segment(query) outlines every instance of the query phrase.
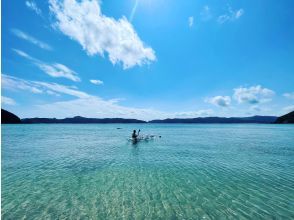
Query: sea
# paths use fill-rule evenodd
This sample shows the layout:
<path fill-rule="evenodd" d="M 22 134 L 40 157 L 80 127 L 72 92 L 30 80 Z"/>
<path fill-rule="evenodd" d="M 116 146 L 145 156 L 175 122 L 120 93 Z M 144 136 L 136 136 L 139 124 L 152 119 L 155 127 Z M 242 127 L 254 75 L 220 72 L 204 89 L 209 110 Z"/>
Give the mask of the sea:
<path fill-rule="evenodd" d="M 1 189 L 1 219 L 203 219 L 294 219 L 294 125 L 258 124 L 21 124 L 19 125 L 2 125 L 2 137 L 1 148 L 2 158 Z M 136 142 L 129 141 L 133 129 L 141 129 L 141 135 L 156 135 L 152 138 Z"/>

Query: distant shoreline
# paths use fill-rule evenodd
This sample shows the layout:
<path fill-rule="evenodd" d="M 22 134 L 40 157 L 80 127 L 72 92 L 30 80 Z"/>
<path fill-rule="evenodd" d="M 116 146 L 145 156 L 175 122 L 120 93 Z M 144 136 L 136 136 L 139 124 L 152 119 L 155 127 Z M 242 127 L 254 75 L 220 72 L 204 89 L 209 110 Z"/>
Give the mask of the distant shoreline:
<path fill-rule="evenodd" d="M 1 123 L 4 124 L 147 124 L 145 123 L 152 124 L 272 124 L 276 123 L 280 124 L 289 123 L 293 123 L 294 111 L 280 117 L 272 116 L 262 116 L 240 117 L 209 117 L 187 118 L 177 118 L 159 119 L 147 121 L 135 119 L 117 118 L 89 118 L 77 116 L 70 118 L 59 119 L 53 118 L 27 118 L 21 119 L 17 116 L 12 113 L 2 109 L 1 112 Z"/>
<path fill-rule="evenodd" d="M 262 125 L 262 124 L 266 125 L 287 124 L 294 124 L 292 123 L 274 123 L 276 122 L 270 123 L 253 122 L 235 123 L 216 123 L 218 122 L 212 123 L 183 123 L 185 122 L 179 123 L 150 123 L 146 122 L 138 123 L 126 123 L 114 122 L 112 123 L 2 123 L 0 124 L 21 125 L 40 125 L 44 124 L 55 125 L 83 125 L 81 124 L 87 125 L 104 124 L 104 125 L 117 124 L 132 124 L 137 125 L 135 124 L 146 125 L 198 125 L 219 125 L 224 124 L 222 125 L 229 124 L 227 125 L 232 124 L 230 125 L 237 124 L 242 124 L 247 125 L 252 124 L 258 124 Z"/>

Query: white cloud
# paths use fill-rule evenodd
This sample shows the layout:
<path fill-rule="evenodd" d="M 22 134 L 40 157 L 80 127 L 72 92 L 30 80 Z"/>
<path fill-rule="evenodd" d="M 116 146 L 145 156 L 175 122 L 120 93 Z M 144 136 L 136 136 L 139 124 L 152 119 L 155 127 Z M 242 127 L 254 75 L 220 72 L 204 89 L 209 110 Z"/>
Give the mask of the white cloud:
<path fill-rule="evenodd" d="M 221 15 L 217 18 L 217 22 L 221 24 L 222 24 L 228 21 L 233 21 L 237 20 L 244 14 L 244 10 L 242 8 L 237 10 L 231 9 L 233 8 L 229 5 L 226 13 L 222 15 Z"/>
<path fill-rule="evenodd" d="M 34 66 L 35 65 L 44 72 L 50 76 L 54 77 L 55 78 L 61 77 L 62 78 L 66 78 L 76 82 L 80 81 L 80 78 L 79 78 L 77 73 L 66 66 L 62 64 L 58 63 L 49 64 L 35 58 L 20 50 L 14 49 L 13 49 L 18 55 L 23 57 L 33 62 Z"/>
<path fill-rule="evenodd" d="M 114 64 L 122 62 L 124 70 L 138 65 L 139 66 L 146 64 L 156 60 L 155 53 L 152 48 L 146 47 L 137 34 L 132 25 L 125 17 L 123 17 L 117 20 L 102 14 L 99 1 L 95 0 L 83 0 L 79 1 L 73 0 L 64 0 L 59 2 L 56 0 L 49 0 L 50 8 L 51 12 L 55 15 L 56 23 L 53 25 L 57 28 L 64 34 L 68 36 L 72 39 L 80 43 L 85 51 L 90 55 L 94 55 L 97 54 L 103 57 L 106 52 L 110 60 Z"/>
<path fill-rule="evenodd" d="M 212 17 L 212 15 L 210 7 L 207 5 L 205 5 L 200 13 L 201 20 L 206 21 L 210 20 Z"/>
<path fill-rule="evenodd" d="M 283 96 L 289 99 L 294 99 L 294 92 L 290 92 L 292 93 L 284 93 Z"/>
<path fill-rule="evenodd" d="M 11 31 L 14 35 L 31 43 L 36 45 L 41 48 L 47 50 L 52 50 L 52 47 L 49 45 L 31 36 L 24 32 L 17 29 L 11 29 Z"/>
<path fill-rule="evenodd" d="M 91 81 L 90 79 L 90 82 L 96 85 L 102 85 L 103 83 L 104 82 L 100 80 L 96 80 L 92 79 Z"/>
<path fill-rule="evenodd" d="M 239 19 L 244 13 L 244 10 L 242 9 L 240 9 L 236 11 L 234 15 L 235 19 Z"/>
<path fill-rule="evenodd" d="M 234 93 L 233 98 L 239 102 L 237 103 L 244 103 L 255 104 L 263 102 L 271 101 L 272 96 L 274 96 L 275 92 L 269 89 L 261 87 L 260 85 L 256 85 L 258 86 L 253 86 L 248 88 L 242 87 L 241 87 L 234 89 Z"/>
<path fill-rule="evenodd" d="M 1 100 L 2 106 L 3 104 L 6 105 L 16 105 L 16 102 L 11 98 L 3 96 L 1 96 Z"/>
<path fill-rule="evenodd" d="M 25 3 L 27 7 L 31 10 L 32 10 L 38 15 L 42 15 L 42 13 L 41 9 L 39 9 L 34 1 L 26 1 Z"/>
<path fill-rule="evenodd" d="M 48 64 L 44 63 L 40 63 L 36 64 L 40 69 L 49 75 L 56 78 L 57 77 L 61 77 L 69 79 L 76 82 L 79 81 L 81 80 L 79 79 L 81 78 L 77 77 L 77 73 L 70 69 L 64 65 L 59 63 Z"/>
<path fill-rule="evenodd" d="M 207 102 L 214 105 L 222 107 L 227 107 L 229 106 L 231 102 L 231 98 L 228 96 L 216 96 L 208 99 L 206 99 L 206 103 Z"/>
<path fill-rule="evenodd" d="M 194 17 L 192 16 L 191 15 L 188 19 L 188 23 L 189 27 L 192 27 L 194 23 Z"/>

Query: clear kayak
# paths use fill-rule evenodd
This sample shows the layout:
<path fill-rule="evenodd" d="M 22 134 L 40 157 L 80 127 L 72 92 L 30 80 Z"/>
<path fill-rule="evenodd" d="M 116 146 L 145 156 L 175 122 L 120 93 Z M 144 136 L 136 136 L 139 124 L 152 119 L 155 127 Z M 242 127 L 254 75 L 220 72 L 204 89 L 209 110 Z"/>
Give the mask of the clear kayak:
<path fill-rule="evenodd" d="M 127 140 L 135 142 L 142 141 L 147 141 L 154 140 L 162 137 L 158 135 L 140 135 L 136 138 L 130 138 Z"/>

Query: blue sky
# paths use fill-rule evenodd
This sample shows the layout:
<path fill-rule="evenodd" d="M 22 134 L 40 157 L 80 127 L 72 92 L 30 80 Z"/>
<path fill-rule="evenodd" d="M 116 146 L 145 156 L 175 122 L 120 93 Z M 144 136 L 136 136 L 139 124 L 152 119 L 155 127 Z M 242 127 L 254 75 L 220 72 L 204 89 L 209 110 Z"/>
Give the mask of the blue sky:
<path fill-rule="evenodd" d="M 147 119 L 174 117 L 229 116 L 271 115 L 281 115 L 294 109 L 294 27 L 293 22 L 294 4 L 292 0 L 279 1 L 269 0 L 252 1 L 192 0 L 181 1 L 167 0 L 116 0 L 98 1 L 92 0 L 36 1 L 3 0 L 2 5 L 2 107 L 15 113 L 21 117 L 70 117 L 78 115 L 89 117 L 115 117 Z"/>

